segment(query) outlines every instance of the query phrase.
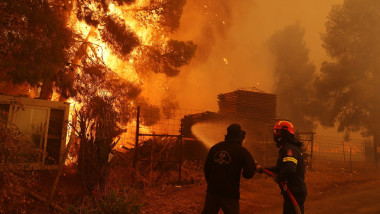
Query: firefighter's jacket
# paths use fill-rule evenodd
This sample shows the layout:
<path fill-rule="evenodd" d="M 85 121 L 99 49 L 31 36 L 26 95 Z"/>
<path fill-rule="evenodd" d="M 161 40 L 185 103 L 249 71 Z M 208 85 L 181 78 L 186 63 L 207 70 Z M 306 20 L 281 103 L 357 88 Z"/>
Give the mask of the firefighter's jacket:
<path fill-rule="evenodd" d="M 276 166 L 271 168 L 267 168 L 268 170 L 273 172 L 277 174 L 277 179 L 280 181 L 285 181 L 289 189 L 293 194 L 302 195 L 306 195 L 307 191 L 305 181 L 305 166 L 301 150 L 300 149 L 301 143 L 286 143 L 279 151 L 279 156 Z M 282 191 L 283 195 L 285 193 Z"/>
<path fill-rule="evenodd" d="M 210 148 L 204 167 L 205 178 L 208 184 L 207 188 L 207 192 L 213 194 L 219 195 L 225 197 L 237 199 L 241 198 L 240 197 L 240 190 L 239 192 L 241 173 L 243 177 L 248 179 L 253 177 L 256 169 L 256 165 L 254 160 L 248 150 L 242 146 L 237 142 L 228 142 L 224 141 L 217 144 Z"/>

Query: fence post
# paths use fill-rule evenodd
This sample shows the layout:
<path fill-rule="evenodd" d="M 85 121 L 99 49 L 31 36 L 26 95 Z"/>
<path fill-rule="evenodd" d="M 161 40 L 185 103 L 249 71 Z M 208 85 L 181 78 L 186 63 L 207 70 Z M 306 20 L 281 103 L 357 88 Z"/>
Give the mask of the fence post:
<path fill-rule="evenodd" d="M 266 158 L 265 162 L 266 166 L 268 166 L 269 160 L 268 161 L 269 157 L 269 148 L 268 135 L 265 136 L 265 140 L 266 144 L 265 142 L 266 146 L 266 157 L 264 158 Z"/>
<path fill-rule="evenodd" d="M 151 142 L 150 155 L 150 185 L 152 185 L 153 181 L 153 149 L 154 143 L 156 140 L 156 139 L 154 136 Z"/>
<path fill-rule="evenodd" d="M 181 185 L 181 176 L 182 160 L 182 143 L 183 129 L 183 125 L 181 120 L 180 130 L 180 134 L 178 139 L 179 143 L 179 167 L 178 171 L 179 169 L 178 178 L 178 185 Z"/>
<path fill-rule="evenodd" d="M 350 146 L 350 172 L 352 173 L 353 172 L 352 169 L 352 149 Z"/>
<path fill-rule="evenodd" d="M 312 132 L 311 137 L 311 149 L 310 160 L 310 164 L 309 162 L 310 171 L 312 169 L 313 157 L 313 153 L 314 139 L 314 132 Z"/>
<path fill-rule="evenodd" d="M 138 151 L 137 153 L 138 148 L 139 132 L 139 126 L 140 110 L 140 106 L 137 107 L 136 123 L 136 127 L 135 144 L 135 150 L 133 164 L 134 169 L 136 169 L 137 161 L 137 157 Z"/>
<path fill-rule="evenodd" d="M 377 149 L 378 149 L 377 143 L 377 139 L 378 139 L 375 135 L 374 137 L 373 142 L 374 148 L 373 146 L 374 154 L 374 159 L 376 170 L 378 170 L 378 160 L 377 155 L 378 157 L 378 153 Z"/>
<path fill-rule="evenodd" d="M 344 140 L 342 140 L 343 149 L 343 153 L 344 163 L 345 161 L 345 151 Z"/>
<path fill-rule="evenodd" d="M 367 151 L 367 140 L 365 140 L 364 143 L 364 149 L 365 163 L 365 168 L 367 169 L 368 168 L 368 164 Z"/>

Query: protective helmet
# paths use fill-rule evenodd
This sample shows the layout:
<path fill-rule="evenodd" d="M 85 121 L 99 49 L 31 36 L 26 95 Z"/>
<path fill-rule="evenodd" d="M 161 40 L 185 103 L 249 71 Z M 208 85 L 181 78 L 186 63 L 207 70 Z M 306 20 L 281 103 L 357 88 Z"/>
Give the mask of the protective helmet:
<path fill-rule="evenodd" d="M 290 134 L 294 135 L 295 133 L 293 124 L 289 121 L 284 120 L 281 120 L 277 121 L 273 129 L 276 136 L 281 135 L 281 130 L 285 130 L 289 132 Z"/>

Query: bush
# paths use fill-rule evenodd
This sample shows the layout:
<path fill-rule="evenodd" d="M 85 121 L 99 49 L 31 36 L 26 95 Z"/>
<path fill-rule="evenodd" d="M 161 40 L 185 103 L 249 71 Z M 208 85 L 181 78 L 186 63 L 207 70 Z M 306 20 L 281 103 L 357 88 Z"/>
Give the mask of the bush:
<path fill-rule="evenodd" d="M 3 121 L 0 116 L 0 213 L 27 213 L 29 208 L 28 207 L 32 201 L 27 195 L 27 191 L 35 185 L 36 181 L 37 173 L 32 171 L 16 171 L 14 167 L 16 163 L 32 163 L 36 161 L 40 153 L 40 151 L 34 147 L 33 143 L 27 141 L 24 135 L 15 127 L 7 127 L 4 120 Z"/>
<path fill-rule="evenodd" d="M 137 203 L 136 199 L 132 197 L 128 198 L 126 198 L 125 194 L 113 190 L 104 195 L 103 197 L 99 204 L 99 207 L 102 212 L 107 213 L 114 213 L 121 214 L 128 213 L 135 214 L 140 213 L 140 209 L 142 205 Z"/>
<path fill-rule="evenodd" d="M 76 207 L 70 204 L 66 209 L 67 213 L 96 213 L 125 214 L 137 214 L 141 213 L 141 208 L 142 206 L 139 193 L 133 189 L 128 188 L 118 189 L 105 189 L 101 190 L 98 188 L 93 191 L 93 193 L 91 196 L 87 196 L 84 201 L 80 207 Z"/>
<path fill-rule="evenodd" d="M 10 125 L 6 125 L 5 121 L 0 119 L 0 165 L 4 167 L 11 165 L 9 164 L 26 163 L 34 163 L 37 161 L 38 157 L 41 153 L 40 149 L 36 148 L 33 142 L 27 140 L 25 136 L 17 127 Z"/>

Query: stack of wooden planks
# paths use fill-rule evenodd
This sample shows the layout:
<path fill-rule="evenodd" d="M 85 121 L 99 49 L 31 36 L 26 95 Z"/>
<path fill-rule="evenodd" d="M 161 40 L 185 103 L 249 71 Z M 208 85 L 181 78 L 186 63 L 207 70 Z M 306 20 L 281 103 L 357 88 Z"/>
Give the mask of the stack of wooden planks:
<path fill-rule="evenodd" d="M 265 121 L 270 121 L 276 118 L 276 95 L 261 92 L 242 90 L 237 90 L 232 92 L 218 95 L 219 114 L 239 117 L 254 118 L 259 119 Z"/>

